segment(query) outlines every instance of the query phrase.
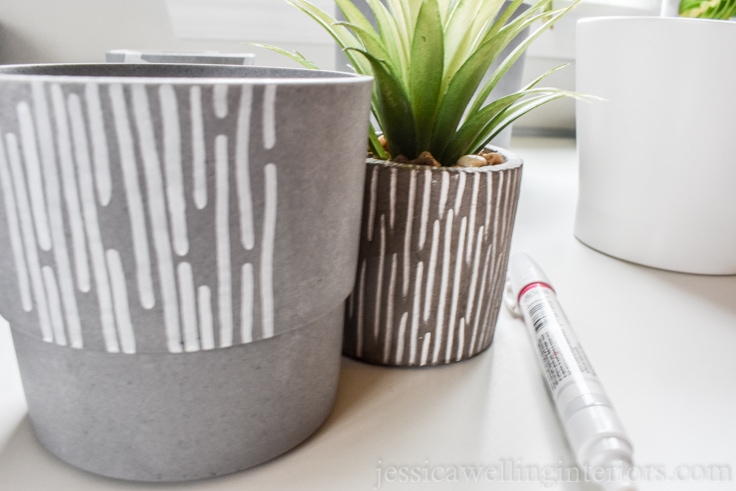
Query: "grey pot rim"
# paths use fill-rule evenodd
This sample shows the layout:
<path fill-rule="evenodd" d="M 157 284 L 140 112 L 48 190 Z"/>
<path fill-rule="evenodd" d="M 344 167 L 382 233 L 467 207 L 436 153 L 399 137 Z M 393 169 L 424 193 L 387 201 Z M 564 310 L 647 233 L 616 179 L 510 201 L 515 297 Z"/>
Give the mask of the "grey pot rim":
<path fill-rule="evenodd" d="M 489 145 L 484 148 L 500 154 L 504 157 L 505 162 L 501 164 L 478 167 L 467 167 L 449 166 L 435 167 L 406 163 L 399 163 L 391 161 L 372 158 L 365 159 L 367 164 L 390 168 L 413 170 L 429 170 L 435 173 L 465 173 L 472 174 L 477 173 L 500 172 L 505 170 L 514 169 L 522 166 L 523 162 L 522 158 L 507 149 L 500 147 Z"/>
<path fill-rule="evenodd" d="M 241 65 L 243 66 L 177 63 L 164 64 L 104 63 L 38 63 L 5 65 L 0 67 L 0 82 L 38 81 L 70 83 L 119 83 L 127 85 L 132 84 L 182 84 L 267 85 L 313 85 L 336 84 L 359 84 L 373 82 L 373 77 L 354 73 L 300 68 Z M 236 74 L 243 71 L 262 73 L 278 71 L 280 75 L 264 76 L 235 76 L 231 77 L 215 76 L 208 73 L 215 68 L 219 71 L 231 71 Z M 91 71 L 97 70 L 103 73 L 117 70 L 123 73 L 144 72 L 133 75 L 104 75 L 84 74 L 84 70 Z M 177 68 L 187 71 L 188 75 L 154 75 L 158 72 L 171 71 Z M 191 75 L 191 71 L 203 73 L 200 75 Z M 152 75 L 145 75 L 149 71 Z"/>

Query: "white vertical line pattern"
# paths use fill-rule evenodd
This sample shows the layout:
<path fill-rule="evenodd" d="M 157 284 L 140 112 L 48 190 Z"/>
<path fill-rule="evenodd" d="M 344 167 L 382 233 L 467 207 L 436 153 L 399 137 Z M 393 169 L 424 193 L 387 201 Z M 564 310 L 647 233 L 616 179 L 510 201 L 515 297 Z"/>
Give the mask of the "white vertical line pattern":
<path fill-rule="evenodd" d="M 427 365 L 429 358 L 429 351 L 432 340 L 432 332 L 427 332 L 423 339 L 421 355 L 419 365 L 422 366 Z"/>
<path fill-rule="evenodd" d="M 404 312 L 401 318 L 398 333 L 397 339 L 396 356 L 396 363 L 400 365 L 403 361 L 403 357 L 405 346 L 406 329 L 408 320 L 409 312 Z"/>
<path fill-rule="evenodd" d="M 254 292 L 254 283 L 253 266 L 250 262 L 242 265 L 241 278 L 241 343 L 248 343 L 253 341 L 253 322 Z"/>
<path fill-rule="evenodd" d="M 229 86 L 226 84 L 215 84 L 213 87 L 213 101 L 215 116 L 221 119 L 227 117 L 228 111 L 228 106 L 227 102 L 228 94 L 228 90 Z"/>
<path fill-rule="evenodd" d="M 484 229 L 482 225 L 477 232 L 477 239 L 473 262 L 471 272 L 472 270 L 467 305 L 465 311 L 469 323 L 473 318 L 472 314 L 475 294 L 477 286 L 482 243 L 482 236 L 484 233 Z M 472 245 L 468 244 L 468 249 L 470 249 Z"/>
<path fill-rule="evenodd" d="M 440 287 L 438 307 L 436 321 L 436 334 L 432 360 L 434 364 L 438 363 L 440 350 L 443 338 L 445 308 L 448 285 L 449 277 L 449 269 L 452 256 L 451 250 L 453 233 L 452 234 L 454 214 L 452 208 L 448 212 L 446 221 L 444 245 L 442 261 L 442 270 L 440 282 Z"/>
<path fill-rule="evenodd" d="M 473 174 L 473 185 L 471 195 L 471 200 L 468 229 L 468 246 L 466 249 L 466 254 L 465 261 L 469 266 L 473 251 L 473 240 L 475 235 L 476 212 L 479 190 L 479 175 L 477 172 Z"/>
<path fill-rule="evenodd" d="M 491 254 L 491 248 L 488 248 L 486 253 L 482 271 L 481 272 L 481 286 L 475 313 L 474 329 L 472 337 L 481 340 L 482 334 L 479 330 L 483 328 L 482 321 L 482 309 L 486 299 L 485 294 L 488 276 L 490 258 Z"/>
<path fill-rule="evenodd" d="M 48 302 L 50 319 L 55 343 L 62 346 L 67 346 L 67 341 L 65 331 L 59 291 L 53 269 L 48 266 L 42 266 L 42 273 Z"/>
<path fill-rule="evenodd" d="M 486 195 L 486 200 L 485 221 L 484 226 L 485 234 L 484 239 L 487 240 L 487 236 L 489 232 L 490 221 L 491 213 L 492 215 L 491 205 L 493 198 L 493 182 L 494 184 L 493 172 L 487 172 Z"/>
<path fill-rule="evenodd" d="M 404 248 L 403 267 L 403 273 L 402 277 L 403 281 L 402 290 L 402 295 L 405 297 L 408 293 L 411 273 L 410 268 L 411 264 L 410 257 L 414 215 L 416 180 L 417 172 L 416 170 L 410 170 L 410 176 L 409 195 L 407 203 L 407 218 L 405 232 Z"/>
<path fill-rule="evenodd" d="M 197 209 L 203 209 L 207 205 L 208 195 L 207 189 L 206 160 L 205 142 L 203 118 L 201 86 L 192 86 L 190 89 L 190 109 L 191 131 L 192 157 L 193 200 Z"/>
<path fill-rule="evenodd" d="M 432 301 L 434 286 L 435 273 L 437 268 L 437 260 L 439 243 L 440 225 L 439 220 L 435 220 L 433 226 L 429 264 L 427 270 L 427 280 L 423 318 L 425 322 L 428 320 L 431 313 Z"/>
<path fill-rule="evenodd" d="M 423 250 L 426 240 L 429 206 L 431 193 L 432 175 L 432 170 L 424 170 L 424 186 L 420 219 L 419 244 L 419 250 Z"/>
<path fill-rule="evenodd" d="M 377 164 L 372 166 L 370 185 L 368 217 L 367 222 L 367 239 L 370 243 L 373 239 L 375 224 L 375 217 L 377 202 L 378 171 L 379 170 Z"/>
<path fill-rule="evenodd" d="M 383 355 L 384 363 L 388 363 L 390 354 L 390 350 L 393 338 L 393 325 L 394 317 L 396 276 L 397 276 L 397 254 L 393 253 L 391 256 L 391 267 L 387 295 L 387 305 L 385 317 L 384 328 L 385 337 L 384 342 L 384 351 Z"/>
<path fill-rule="evenodd" d="M 91 165 L 84 118 L 79 95 L 71 93 L 68 97 L 68 104 L 74 147 L 76 158 L 83 217 L 92 263 L 92 270 L 95 283 L 99 307 L 103 338 L 107 352 L 116 353 L 120 351 L 116 330 L 110 286 L 103 244 L 100 232 L 97 211 L 97 203 L 95 197 L 95 187 Z"/>
<path fill-rule="evenodd" d="M 151 265 L 143 201 L 140 187 L 132 135 L 122 84 L 111 84 L 109 89 L 118 144 L 126 198 L 131 230 L 131 235 L 136 263 L 136 277 L 139 294 L 139 300 L 144 309 L 151 309 L 155 304 L 155 298 L 153 289 Z"/>
<path fill-rule="evenodd" d="M 465 345 L 465 335 L 466 323 L 464 318 L 461 318 L 458 333 L 458 346 L 457 350 L 456 361 L 459 361 L 462 357 Z"/>
<path fill-rule="evenodd" d="M 59 185 L 59 176 L 56 163 L 56 156 L 53 145 L 53 138 L 50 121 L 50 113 L 42 83 L 33 83 L 33 99 L 42 159 L 42 170 L 46 187 L 46 193 L 50 231 L 53 245 L 53 254 L 57 267 L 59 288 L 67 327 L 73 348 L 82 348 L 82 332 L 74 286 L 74 282 L 67 247 L 62 210 L 63 205 Z M 55 276 L 53 284 L 57 284 Z"/>
<path fill-rule="evenodd" d="M 25 251 L 27 255 L 29 275 L 31 282 L 31 289 L 36 302 L 36 307 L 38 311 L 40 328 L 43 340 L 49 342 L 53 342 L 53 335 L 48 312 L 48 307 L 38 254 L 32 213 L 25 184 L 25 178 L 21 161 L 19 144 L 15 134 L 8 133 L 6 137 L 8 156 L 17 198 L 19 218 Z"/>
<path fill-rule="evenodd" d="M 61 172 L 63 194 L 69 216 L 68 224 L 70 228 L 77 284 L 80 291 L 89 293 L 91 286 L 86 241 L 84 235 L 84 224 L 81 212 L 77 182 L 76 181 L 69 126 L 65 99 L 61 87 L 55 83 L 51 88 L 52 102 L 56 126 L 58 149 L 59 165 Z M 76 344 L 72 339 L 72 347 Z"/>
<path fill-rule="evenodd" d="M 180 296 L 181 315 L 183 331 L 184 345 L 184 351 L 189 352 L 199 351 L 200 347 L 197 318 L 195 286 L 191 264 L 189 262 L 183 261 L 178 264 L 177 268 Z"/>
<path fill-rule="evenodd" d="M 274 146 L 276 141 L 275 118 L 275 107 L 277 86 L 273 84 L 265 85 L 264 93 L 263 112 L 263 128 L 264 148 L 268 150 L 272 149 Z"/>
<path fill-rule="evenodd" d="M 421 296 L 424 265 L 423 261 L 419 261 L 417 265 L 412 311 L 412 318 L 410 336 L 409 364 L 412 365 L 416 363 L 417 349 L 418 333 L 421 303 Z"/>
<path fill-rule="evenodd" d="M 93 158 L 98 196 L 100 203 L 104 206 L 108 205 L 111 199 L 111 191 L 112 191 L 109 160 L 107 141 L 105 133 L 105 128 L 99 92 L 99 86 L 95 83 L 87 83 L 85 87 L 85 97 L 87 104 L 87 110 L 93 150 Z"/>
<path fill-rule="evenodd" d="M 373 334 L 374 340 L 378 338 L 380 323 L 382 301 L 383 281 L 384 266 L 386 251 L 386 240 L 385 219 L 385 215 L 381 213 L 380 220 L 380 243 L 378 269 L 378 276 L 376 284 L 375 304 L 374 308 L 375 310 L 374 319 Z"/>
<path fill-rule="evenodd" d="M 125 275 L 119 253 L 114 249 L 108 249 L 106 252 L 107 265 L 110 275 L 115 316 L 121 351 L 127 354 L 132 354 L 136 352 L 135 336 L 130 313 Z"/>
<path fill-rule="evenodd" d="M 228 141 L 226 135 L 217 135 L 215 140 L 216 204 L 215 218 L 216 236 L 216 251 L 218 290 L 217 294 L 220 329 L 220 347 L 231 347 L 233 343 L 232 292 L 230 237 L 229 220 L 229 174 L 227 148 Z"/>
<path fill-rule="evenodd" d="M 247 250 L 251 250 L 254 246 L 255 240 L 254 235 L 252 194 L 250 180 L 249 157 L 249 140 L 253 93 L 253 87 L 249 85 L 243 85 L 241 95 L 236 133 L 236 145 L 235 166 L 239 208 L 241 240 L 243 247 Z"/>
<path fill-rule="evenodd" d="M 215 348 L 215 344 L 211 300 L 211 292 L 209 286 L 200 286 L 197 291 L 198 295 L 197 301 L 198 305 L 199 321 L 199 325 L 201 344 L 201 348 L 204 350 L 210 350 Z"/>
<path fill-rule="evenodd" d="M 390 193 L 389 200 L 390 198 L 389 215 L 389 224 L 390 230 L 394 231 L 396 210 L 397 188 L 397 172 L 396 168 L 390 168 Z"/>
<path fill-rule="evenodd" d="M 20 228 L 17 205 L 7 161 L 4 142 L 0 132 L 0 183 L 2 187 L 4 203 L 5 205 L 12 251 L 16 270 L 19 292 L 22 306 L 24 311 L 29 312 L 32 310 L 32 303 L 30 286 L 28 272 Z"/>
<path fill-rule="evenodd" d="M 27 172 L 28 192 L 39 247 L 45 251 L 51 250 L 51 242 L 46 203 L 40 166 L 40 161 L 36 144 L 36 138 L 29 104 L 21 101 L 17 106 L 17 111 L 23 155 Z"/>
<path fill-rule="evenodd" d="M 444 213 L 445 215 L 449 191 L 449 172 L 441 172 L 441 184 L 440 191 L 438 208 L 438 212 L 440 220 L 444 218 Z"/>
<path fill-rule="evenodd" d="M 358 294 L 357 342 L 356 353 L 358 357 L 362 356 L 363 342 L 364 333 L 365 285 L 366 268 L 367 260 L 363 259 L 360 270 Z"/>
<path fill-rule="evenodd" d="M 184 191 L 181 151 L 181 137 L 179 111 L 175 92 L 173 86 L 169 84 L 164 84 L 159 87 L 159 93 L 162 123 L 166 198 L 170 215 L 171 229 L 174 250 L 180 256 L 186 255 L 189 249 L 189 244 L 186 219 L 186 203 Z"/>
<path fill-rule="evenodd" d="M 453 282 L 449 321 L 447 326 L 448 332 L 445 356 L 445 361 L 450 361 L 457 321 L 457 309 L 459 300 L 460 286 L 464 261 L 463 260 L 465 242 L 465 238 L 467 226 L 467 217 L 463 217 L 461 223 L 458 239 L 457 252 L 455 255 L 455 269 L 453 277 Z"/>
<path fill-rule="evenodd" d="M 278 197 L 277 192 L 277 168 L 275 164 L 269 163 L 264 167 L 265 181 L 265 193 L 263 235 L 261 246 L 261 272 L 260 276 L 261 290 L 261 302 L 263 338 L 269 338 L 274 336 L 274 309 L 273 286 L 273 261 L 277 214 Z"/>
<path fill-rule="evenodd" d="M 143 163 L 152 233 L 153 244 L 157 260 L 159 281 L 163 305 L 164 321 L 169 352 L 178 353 L 182 351 L 182 338 L 180 328 L 180 321 L 175 269 L 173 262 L 170 237 L 167 216 L 163 181 L 150 109 L 145 85 L 137 84 L 131 86 L 132 92 L 133 107 L 141 154 Z"/>
<path fill-rule="evenodd" d="M 465 193 L 465 189 L 467 174 L 464 172 L 459 172 L 455 198 L 454 211 L 455 217 L 460 213 L 460 209 Z"/>

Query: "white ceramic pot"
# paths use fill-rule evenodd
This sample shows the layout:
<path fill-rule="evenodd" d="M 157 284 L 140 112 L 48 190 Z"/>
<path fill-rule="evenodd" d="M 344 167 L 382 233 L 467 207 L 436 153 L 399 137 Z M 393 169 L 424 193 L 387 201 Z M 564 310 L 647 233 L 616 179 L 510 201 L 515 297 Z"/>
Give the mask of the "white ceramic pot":
<path fill-rule="evenodd" d="M 579 102 L 577 109 L 577 132 L 580 168 L 580 186 L 575 233 L 580 240 L 594 249 L 622 259 L 662 269 L 701 274 L 736 274 L 736 157 L 734 153 L 734 129 L 736 125 L 736 58 L 732 55 L 736 41 L 736 22 L 650 17 L 609 17 L 580 20 L 577 33 L 577 90 L 604 98 L 605 101 Z"/>

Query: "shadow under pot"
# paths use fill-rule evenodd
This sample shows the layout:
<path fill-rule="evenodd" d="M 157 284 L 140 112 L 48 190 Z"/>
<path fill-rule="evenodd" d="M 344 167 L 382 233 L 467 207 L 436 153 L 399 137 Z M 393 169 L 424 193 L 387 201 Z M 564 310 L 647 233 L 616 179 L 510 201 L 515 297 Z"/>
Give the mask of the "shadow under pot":
<path fill-rule="evenodd" d="M 506 150 L 489 146 L 503 156 L 505 162 L 499 165 L 474 168 L 447 167 L 436 168 L 374 160 L 369 160 L 367 166 L 358 270 L 352 295 L 348 300 L 343 351 L 347 355 L 370 363 L 399 366 L 425 366 L 451 363 L 472 357 L 488 348 L 491 344 L 503 293 L 511 239 L 519 194 L 522 165 L 521 159 Z"/>
<path fill-rule="evenodd" d="M 276 457 L 304 440 L 322 424 L 332 408 L 339 373 L 344 303 L 354 280 L 364 175 L 363 169 L 372 79 L 337 73 L 233 66 L 102 64 L 0 67 L 0 180 L 3 208 L 0 217 L 0 287 L 0 310 L 10 323 L 33 429 L 40 442 L 59 458 L 85 470 L 116 478 L 145 481 L 184 481 L 232 473 Z"/>

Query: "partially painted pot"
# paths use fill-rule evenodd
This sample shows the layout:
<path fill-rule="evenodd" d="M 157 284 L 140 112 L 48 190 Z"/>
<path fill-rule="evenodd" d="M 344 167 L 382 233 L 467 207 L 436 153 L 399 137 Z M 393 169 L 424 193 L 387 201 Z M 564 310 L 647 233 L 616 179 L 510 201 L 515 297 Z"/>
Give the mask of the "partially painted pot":
<path fill-rule="evenodd" d="M 494 148 L 506 158 L 503 164 L 477 168 L 435 168 L 370 160 L 367 166 L 358 270 L 353 292 L 348 302 L 343 350 L 345 354 L 370 363 L 399 366 L 423 366 L 445 364 L 470 358 L 491 346 L 501 300 L 520 185 L 522 160 L 507 151 Z"/>
<path fill-rule="evenodd" d="M 364 175 L 364 156 L 371 87 L 371 78 L 325 72 L 226 66 L 109 64 L 13 66 L 0 68 L 0 178 L 4 208 L 0 215 L 0 308 L 11 325 L 33 429 L 43 445 L 62 459 L 85 470 L 118 478 L 147 481 L 181 481 L 228 474 L 273 458 L 301 442 L 321 424 L 331 410 L 338 379 L 344 303 L 354 280 Z"/>

